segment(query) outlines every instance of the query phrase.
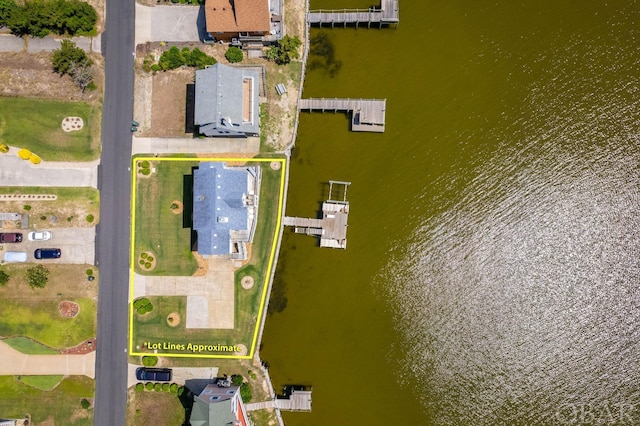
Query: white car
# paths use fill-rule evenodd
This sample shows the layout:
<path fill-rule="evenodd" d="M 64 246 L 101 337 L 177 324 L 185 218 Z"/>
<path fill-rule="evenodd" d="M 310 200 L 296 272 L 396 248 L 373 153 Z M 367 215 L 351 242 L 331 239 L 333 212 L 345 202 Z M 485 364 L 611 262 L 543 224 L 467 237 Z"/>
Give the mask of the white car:
<path fill-rule="evenodd" d="M 43 241 L 51 239 L 52 235 L 50 231 L 33 231 L 28 234 L 28 237 L 29 241 Z"/>

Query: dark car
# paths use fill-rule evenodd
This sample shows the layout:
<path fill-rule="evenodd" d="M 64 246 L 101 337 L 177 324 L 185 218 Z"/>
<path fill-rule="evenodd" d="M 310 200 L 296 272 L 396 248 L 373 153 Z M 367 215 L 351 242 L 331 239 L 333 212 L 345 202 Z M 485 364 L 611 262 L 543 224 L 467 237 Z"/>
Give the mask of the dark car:
<path fill-rule="evenodd" d="M 160 381 L 167 382 L 171 381 L 172 377 L 172 370 L 168 368 L 154 368 L 140 367 L 136 369 L 136 377 L 138 380 L 153 381 Z"/>
<path fill-rule="evenodd" d="M 21 233 L 0 233 L 0 243 L 17 243 L 22 242 L 23 238 L 23 234 Z"/>
<path fill-rule="evenodd" d="M 40 249 L 36 249 L 34 253 L 34 257 L 37 259 L 56 259 L 61 257 L 61 250 L 58 248 L 42 248 Z"/>

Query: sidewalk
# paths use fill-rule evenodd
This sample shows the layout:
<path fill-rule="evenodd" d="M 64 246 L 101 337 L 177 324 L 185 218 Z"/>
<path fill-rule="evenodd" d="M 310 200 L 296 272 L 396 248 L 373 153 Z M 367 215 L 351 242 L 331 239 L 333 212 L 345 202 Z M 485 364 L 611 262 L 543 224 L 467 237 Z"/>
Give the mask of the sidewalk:
<path fill-rule="evenodd" d="M 84 355 L 30 355 L 24 354 L 12 348 L 1 340 L 0 343 L 0 359 L 3 361 L 0 364 L 0 375 L 84 375 L 95 379 L 95 366 L 96 352 L 94 351 Z"/>

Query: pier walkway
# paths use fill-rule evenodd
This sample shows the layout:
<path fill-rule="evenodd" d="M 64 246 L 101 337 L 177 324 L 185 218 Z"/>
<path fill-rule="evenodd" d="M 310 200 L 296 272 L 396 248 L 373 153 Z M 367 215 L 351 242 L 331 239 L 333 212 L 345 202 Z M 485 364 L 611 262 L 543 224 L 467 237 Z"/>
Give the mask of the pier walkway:
<path fill-rule="evenodd" d="M 356 25 L 365 24 L 369 27 L 373 24 L 384 25 L 399 24 L 398 0 L 381 0 L 381 4 L 380 8 L 372 7 L 368 9 L 364 9 L 312 10 L 307 13 L 307 23 L 310 25 L 316 25 L 331 24 L 332 27 L 336 24 L 342 24 L 345 26 L 349 24 L 354 24 Z"/>
<path fill-rule="evenodd" d="M 311 411 L 312 403 L 311 391 L 293 390 L 291 394 L 288 398 L 277 398 L 273 400 L 245 404 L 246 411 L 251 411 L 263 409 L 271 409 L 275 408 L 287 411 Z"/>
<path fill-rule="evenodd" d="M 384 132 L 385 128 L 386 99 L 379 100 L 375 99 L 330 98 L 307 98 L 299 100 L 299 106 L 300 110 L 317 111 L 331 111 L 335 112 L 340 111 L 344 111 L 351 112 L 352 116 L 351 131 L 379 132 Z"/>

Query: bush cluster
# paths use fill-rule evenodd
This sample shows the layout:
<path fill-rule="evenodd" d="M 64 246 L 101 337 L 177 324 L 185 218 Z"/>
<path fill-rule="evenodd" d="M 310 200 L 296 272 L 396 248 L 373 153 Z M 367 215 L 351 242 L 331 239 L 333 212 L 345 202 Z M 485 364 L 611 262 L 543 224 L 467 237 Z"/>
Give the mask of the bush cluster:
<path fill-rule="evenodd" d="M 67 74 L 73 79 L 74 83 L 84 91 L 87 88 L 95 87 L 93 80 L 93 68 L 92 70 L 93 61 L 89 58 L 84 50 L 78 47 L 71 40 L 63 40 L 59 49 L 54 50 L 51 61 L 54 71 L 61 75 Z"/>
<path fill-rule="evenodd" d="M 94 34 L 97 20 L 96 10 L 88 3 L 78 0 L 34 0 L 17 3 L 13 0 L 0 0 L 0 26 L 7 26 L 15 36 L 32 36 L 41 38 L 46 36 L 50 33 L 73 36 L 80 34 Z"/>
<path fill-rule="evenodd" d="M 151 172 L 151 166 L 149 162 L 150 161 L 144 161 L 136 163 L 138 164 L 138 172 L 146 176 L 147 174 L 148 176 Z"/>
<path fill-rule="evenodd" d="M 149 299 L 145 298 L 141 298 L 134 301 L 133 304 L 134 309 L 136 309 L 137 313 L 141 315 L 152 311 L 153 310 L 153 306 Z"/>
<path fill-rule="evenodd" d="M 160 391 L 165 392 L 178 393 L 179 388 L 182 391 L 182 387 L 175 383 L 160 383 L 148 382 L 144 383 L 144 384 L 140 382 L 135 385 L 135 391 Z"/>
<path fill-rule="evenodd" d="M 198 69 L 203 69 L 208 66 L 213 65 L 217 62 L 213 57 L 206 54 L 196 47 L 192 50 L 186 47 L 181 50 L 178 47 L 174 46 L 162 53 L 157 63 L 154 63 L 153 56 L 148 55 L 143 62 L 143 68 L 148 72 L 152 72 L 165 71 L 179 68 L 183 66 L 194 67 Z"/>
<path fill-rule="evenodd" d="M 274 61 L 279 64 L 286 64 L 299 57 L 298 49 L 301 45 L 301 41 L 298 36 L 291 37 L 286 35 L 278 41 L 277 45 L 270 48 L 267 52 L 267 58 Z"/>
<path fill-rule="evenodd" d="M 142 364 L 147 367 L 152 367 L 158 364 L 158 357 L 156 356 L 143 356 L 142 359 Z"/>
<path fill-rule="evenodd" d="M 237 47 L 231 45 L 225 53 L 225 58 L 231 63 L 235 63 L 240 62 L 244 59 L 244 55 L 242 51 L 242 50 Z"/>

